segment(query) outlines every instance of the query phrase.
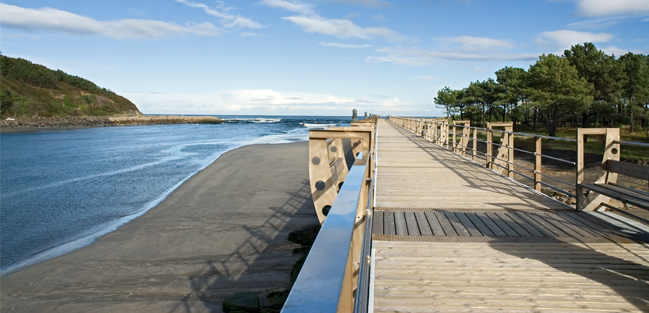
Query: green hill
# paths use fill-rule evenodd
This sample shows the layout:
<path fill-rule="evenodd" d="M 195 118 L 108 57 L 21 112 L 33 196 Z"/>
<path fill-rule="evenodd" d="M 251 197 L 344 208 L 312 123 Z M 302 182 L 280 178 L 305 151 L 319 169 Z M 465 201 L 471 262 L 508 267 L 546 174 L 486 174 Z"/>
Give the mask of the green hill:
<path fill-rule="evenodd" d="M 1 75 L 0 88 L 0 117 L 47 117 L 90 116 L 139 115 L 142 114 L 131 101 L 105 88 L 101 88 L 92 82 L 81 77 L 70 75 L 60 70 L 51 70 L 44 66 L 19 58 L 13 58 L 0 55 L 0 71 Z"/>

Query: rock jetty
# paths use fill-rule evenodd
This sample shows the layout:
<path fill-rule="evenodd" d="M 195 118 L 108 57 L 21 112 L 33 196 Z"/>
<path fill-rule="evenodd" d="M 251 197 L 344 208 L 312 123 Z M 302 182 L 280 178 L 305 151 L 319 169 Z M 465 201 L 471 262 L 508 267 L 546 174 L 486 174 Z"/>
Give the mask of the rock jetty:
<path fill-rule="evenodd" d="M 158 116 L 138 115 L 136 116 L 94 116 L 72 117 L 45 117 L 23 118 L 0 120 L 0 127 L 5 128 L 55 128 L 78 127 L 97 127 L 120 126 L 142 125 L 165 124 L 219 124 L 224 122 L 220 118 L 211 116 Z"/>

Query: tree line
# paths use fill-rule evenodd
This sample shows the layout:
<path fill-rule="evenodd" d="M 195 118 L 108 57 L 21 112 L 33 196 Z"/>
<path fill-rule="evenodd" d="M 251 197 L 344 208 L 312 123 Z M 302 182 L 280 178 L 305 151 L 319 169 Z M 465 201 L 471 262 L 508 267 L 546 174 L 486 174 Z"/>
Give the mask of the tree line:
<path fill-rule="evenodd" d="M 496 78 L 472 82 L 464 89 L 453 89 L 446 87 L 438 91 L 434 101 L 437 106 L 445 110 L 448 117 L 470 120 L 472 125 L 477 124 L 484 126 L 489 121 L 512 121 L 516 125 L 542 125 L 546 127 L 550 136 L 555 136 L 557 128 L 569 124 L 580 127 L 629 125 L 632 133 L 638 122 L 645 129 L 649 128 L 649 56 L 630 52 L 617 58 L 598 49 L 591 42 L 573 46 L 561 56 L 552 54 L 542 55 L 527 71 L 521 68 L 505 67 L 495 72 Z"/>

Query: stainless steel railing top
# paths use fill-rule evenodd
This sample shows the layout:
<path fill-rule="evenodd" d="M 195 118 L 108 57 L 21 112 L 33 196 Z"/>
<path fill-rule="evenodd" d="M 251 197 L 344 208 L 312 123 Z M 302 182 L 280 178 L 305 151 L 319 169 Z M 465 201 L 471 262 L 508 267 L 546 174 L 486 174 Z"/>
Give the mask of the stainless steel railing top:
<path fill-rule="evenodd" d="M 366 165 L 353 165 L 326 218 L 304 264 L 283 308 L 282 313 L 336 312 L 340 297 L 355 220 L 358 205 L 362 187 L 365 182 L 364 176 L 366 169 Z"/>

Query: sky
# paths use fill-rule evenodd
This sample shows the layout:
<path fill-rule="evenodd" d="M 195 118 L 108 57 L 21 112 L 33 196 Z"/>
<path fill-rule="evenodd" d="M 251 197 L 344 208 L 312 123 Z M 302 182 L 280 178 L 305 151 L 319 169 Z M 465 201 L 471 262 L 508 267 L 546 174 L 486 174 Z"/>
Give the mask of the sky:
<path fill-rule="evenodd" d="M 456 89 L 464 88 L 472 81 L 495 78 L 494 72 L 507 65 L 527 69 L 543 54 L 561 54 L 575 44 L 593 42 L 598 48 L 616 56 L 629 52 L 649 54 L 649 0 L 311 0 L 155 0 L 32 0 L 3 0 L 0 4 L 0 50 L 5 56 L 18 57 L 88 79 L 129 99 L 145 114 L 276 115 L 351 115 L 351 109 L 381 115 L 417 116 L 443 116 L 444 112 L 435 106 L 434 99 L 438 90 L 446 86 Z"/>

